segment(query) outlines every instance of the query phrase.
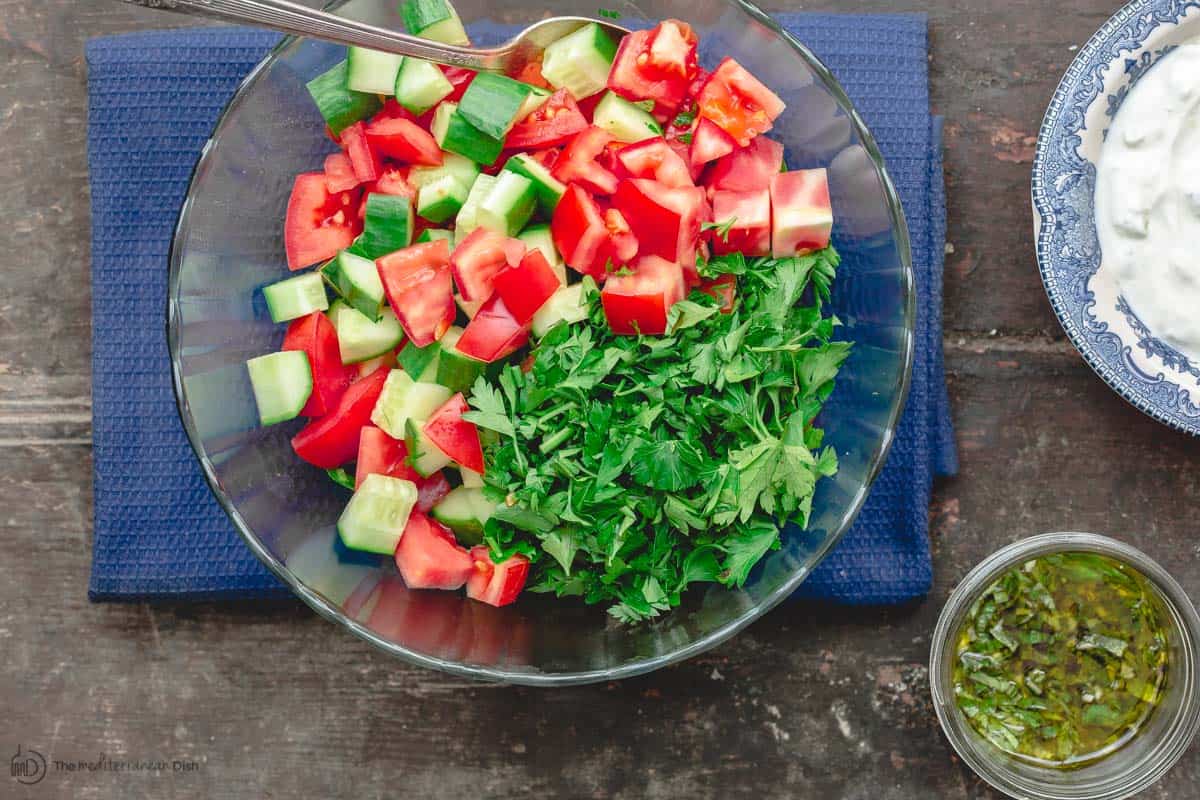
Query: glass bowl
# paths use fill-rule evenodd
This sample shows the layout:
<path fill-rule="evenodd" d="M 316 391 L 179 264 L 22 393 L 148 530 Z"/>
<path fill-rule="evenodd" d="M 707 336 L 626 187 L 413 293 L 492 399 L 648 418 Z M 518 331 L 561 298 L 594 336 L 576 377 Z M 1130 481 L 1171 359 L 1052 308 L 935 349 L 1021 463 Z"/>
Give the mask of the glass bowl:
<path fill-rule="evenodd" d="M 908 235 L 900 204 L 873 139 L 827 68 L 760 10 L 737 0 L 652 0 L 615 6 L 628 26 L 674 16 L 691 23 L 702 38 L 702 62 L 711 67 L 725 54 L 738 59 L 789 103 L 773 134 L 785 144 L 790 168 L 827 166 L 837 223 L 833 236 L 844 262 L 834 289 L 833 307 L 844 324 L 839 335 L 858 343 L 821 421 L 842 462 L 838 476 L 820 483 L 808 530 L 791 529 L 739 592 L 716 587 L 691 591 L 680 608 L 640 628 L 621 626 L 600 609 L 529 595 L 513 606 L 498 610 L 466 599 L 461 594 L 406 590 L 390 560 L 347 553 L 337 542 L 333 527 L 347 496 L 322 473 L 295 457 L 288 443 L 303 421 L 260 429 L 243 361 L 279 347 L 284 330 L 270 322 L 259 288 L 286 276 L 281 223 L 294 175 L 319 168 L 332 147 L 303 84 L 344 57 L 341 48 L 318 41 L 287 39 L 249 76 L 223 114 L 193 176 L 172 244 L 168 306 L 168 333 L 180 415 L 212 490 L 253 552 L 315 611 L 408 662 L 474 677 L 538 685 L 586 683 L 643 673 L 700 653 L 733 635 L 789 595 L 849 527 L 882 465 L 906 396 L 914 344 L 915 298 Z M 479 44 L 503 37 L 498 24 L 523 26 L 544 15 L 596 13 L 595 2 L 557 0 L 534 9 L 516 3 L 457 0 L 456 7 Z M 395 0 L 351 0 L 333 5 L 339 14 L 399 29 Z"/>
<path fill-rule="evenodd" d="M 990 785 L 1020 800 L 1121 800 L 1144 790 L 1164 775 L 1185 752 L 1200 726 L 1200 618 L 1185 591 L 1161 566 L 1133 547 L 1107 537 L 1089 533 L 1049 533 L 1019 541 L 990 555 L 965 577 L 947 601 L 933 634 L 929 675 L 934 705 L 941 727 L 958 755 Z M 996 578 L 1025 561 L 1056 552 L 1086 552 L 1100 554 L 1126 564 L 1145 577 L 1161 607 L 1168 631 L 1169 653 L 1166 693 L 1144 729 L 1128 744 L 1104 758 L 1069 770 L 1038 766 L 1005 753 L 975 732 L 955 703 L 952 676 L 958 632 L 973 603 Z"/>

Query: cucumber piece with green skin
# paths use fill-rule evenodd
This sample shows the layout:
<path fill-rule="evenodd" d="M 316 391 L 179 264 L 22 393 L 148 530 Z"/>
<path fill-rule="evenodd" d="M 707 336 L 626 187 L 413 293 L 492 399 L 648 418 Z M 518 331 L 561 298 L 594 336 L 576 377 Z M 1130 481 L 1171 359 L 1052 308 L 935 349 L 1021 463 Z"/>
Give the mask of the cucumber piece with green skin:
<path fill-rule="evenodd" d="M 397 364 L 402 369 L 415 381 L 426 382 L 436 382 L 437 367 L 441 348 L 440 343 L 436 341 L 424 347 L 418 347 L 409 341 L 397 356 Z"/>
<path fill-rule="evenodd" d="M 392 95 L 395 89 L 398 73 L 404 60 L 404 56 L 354 46 L 348 48 L 347 87 L 353 91 L 383 95 Z"/>
<path fill-rule="evenodd" d="M 460 465 L 459 470 L 462 486 L 469 488 L 478 488 L 482 489 L 485 485 L 483 475 Z"/>
<path fill-rule="evenodd" d="M 459 103 L 458 112 L 471 126 L 494 139 L 503 139 L 518 119 L 518 115 L 534 87 L 508 77 L 481 71 L 469 84 Z"/>
<path fill-rule="evenodd" d="M 525 243 L 527 250 L 538 249 L 558 278 L 560 283 L 565 286 L 567 282 L 567 276 L 565 264 L 560 254 L 554 244 L 552 234 L 549 225 L 543 224 L 527 226 L 516 238 Z"/>
<path fill-rule="evenodd" d="M 485 134 L 474 127 L 459 113 L 458 104 L 447 101 L 438 106 L 430 126 L 432 135 L 441 149 L 464 156 L 479 164 L 492 165 L 503 150 L 503 141 Z"/>
<path fill-rule="evenodd" d="M 432 62 L 413 57 L 404 57 L 394 77 L 392 90 L 398 102 L 405 108 L 417 116 L 422 115 L 435 106 L 453 92 L 454 88 L 444 73 Z"/>
<path fill-rule="evenodd" d="M 403 339 L 403 331 L 393 311 L 387 307 L 383 307 L 379 321 L 372 321 L 356 309 L 346 305 L 341 305 L 332 321 L 337 332 L 339 348 L 343 364 L 359 363 L 376 357 L 396 348 Z"/>
<path fill-rule="evenodd" d="M 572 323 L 587 320 L 588 312 L 587 304 L 583 300 L 583 284 L 578 283 L 560 288 L 550 298 L 534 315 L 531 324 L 532 331 L 536 337 L 541 338 L 553 327 L 560 322 Z"/>
<path fill-rule="evenodd" d="M 483 201 L 493 188 L 498 180 L 496 176 L 480 174 L 474 183 L 462 208 L 456 218 L 455 225 L 455 243 L 459 243 L 479 226 L 478 217 L 478 212 Z"/>
<path fill-rule="evenodd" d="M 449 44 L 467 46 L 470 42 L 460 18 L 453 6 L 445 0 L 405 0 L 400 7 L 402 19 L 408 31 L 414 35 L 431 40 Z"/>
<path fill-rule="evenodd" d="M 412 200 L 406 196 L 371 193 L 367 198 L 363 231 L 347 251 L 352 253 L 373 260 L 407 247 L 411 244 L 414 226 Z"/>
<path fill-rule="evenodd" d="M 414 381 L 403 369 L 393 369 L 386 379 L 384 387 L 371 416 L 371 422 L 396 439 L 403 439 L 406 434 L 406 424 L 410 419 L 422 424 L 453 395 L 449 390 L 437 384 Z"/>
<path fill-rule="evenodd" d="M 446 387 L 452 392 L 467 392 L 487 366 L 486 362 L 474 359 L 459 352 L 456 347 L 457 342 L 463 333 L 463 329 L 453 325 L 444 335 L 440 341 L 441 351 L 438 362 L 437 383 Z"/>
<path fill-rule="evenodd" d="M 429 440 L 422 429 L 425 420 L 419 421 L 410 418 L 406 421 L 404 438 L 409 455 L 408 459 L 409 463 L 416 472 L 423 477 L 428 477 L 451 464 L 453 460 Z"/>
<path fill-rule="evenodd" d="M 326 72 L 307 83 L 307 89 L 324 120 L 334 134 L 338 135 L 347 127 L 376 113 L 382 107 L 377 95 L 353 91 L 347 87 L 349 65 L 347 60 L 343 60 Z"/>
<path fill-rule="evenodd" d="M 532 216 L 536 202 L 536 197 L 532 181 L 523 176 L 511 171 L 502 171 L 497 177 L 496 183 L 483 199 L 478 211 L 476 220 L 479 226 L 510 236 L 515 236 L 526 224 Z"/>
<path fill-rule="evenodd" d="M 441 223 L 455 216 L 461 209 L 469 194 L 469 186 L 465 186 L 454 176 L 448 174 L 433 182 L 419 188 L 417 199 L 417 215 L 434 223 Z"/>
<path fill-rule="evenodd" d="M 529 155 L 521 153 L 513 156 L 505 163 L 504 170 L 521 175 L 531 181 L 538 201 L 538 205 L 546 216 L 552 216 L 559 202 L 566 190 L 565 184 L 555 178 L 547 168 Z"/>
<path fill-rule="evenodd" d="M 338 520 L 337 527 L 342 543 L 350 549 L 387 555 L 394 553 L 418 499 L 418 489 L 412 481 L 372 473 L 367 475 L 360 487 L 355 492 Z"/>
<path fill-rule="evenodd" d="M 480 166 L 473 161 L 455 153 L 442 152 L 443 163 L 439 166 L 416 166 L 409 171 L 408 182 L 417 189 L 421 188 L 442 178 L 447 175 L 457 178 L 461 183 L 470 188 L 480 173 Z"/>
<path fill-rule="evenodd" d="M 593 124 L 607 131 L 618 141 L 626 143 L 633 143 L 664 135 L 662 127 L 650 113 L 609 91 L 596 106 L 593 116 Z"/>
<path fill-rule="evenodd" d="M 576 100 L 583 100 L 605 89 L 617 46 L 610 36 L 595 23 L 590 23 L 571 34 L 547 46 L 543 54 L 542 75 L 555 89 L 566 88 L 573 94 Z"/>
<path fill-rule="evenodd" d="M 311 369 L 307 354 L 303 351 L 282 351 L 251 359 L 246 364 L 252 386 L 261 424 L 265 426 L 280 423 L 297 417 L 310 397 L 313 387 Z"/>
<path fill-rule="evenodd" d="M 543 106 L 552 93 L 544 88 L 530 85 L 531 91 L 518 111 L 516 118 L 518 123 Z"/>
<path fill-rule="evenodd" d="M 310 272 L 263 287 L 262 291 L 273 322 L 280 323 L 306 316 L 315 311 L 324 311 L 330 306 L 321 274 L 317 272 Z"/>
<path fill-rule="evenodd" d="M 481 488 L 471 488 L 464 485 L 449 492 L 431 511 L 431 516 L 444 524 L 454 532 L 461 543 L 473 546 L 482 542 L 484 526 L 494 513 L 496 504 L 486 499 Z"/>
<path fill-rule="evenodd" d="M 344 250 L 321 269 L 320 273 L 337 295 L 344 300 L 346 304 L 356 309 L 373 322 L 381 318 L 385 297 L 384 290 L 374 261 Z"/>
<path fill-rule="evenodd" d="M 427 228 L 421 234 L 415 241 L 417 243 L 424 243 L 433 242 L 439 240 L 446 240 L 453 243 L 454 235 L 450 230 Z"/>

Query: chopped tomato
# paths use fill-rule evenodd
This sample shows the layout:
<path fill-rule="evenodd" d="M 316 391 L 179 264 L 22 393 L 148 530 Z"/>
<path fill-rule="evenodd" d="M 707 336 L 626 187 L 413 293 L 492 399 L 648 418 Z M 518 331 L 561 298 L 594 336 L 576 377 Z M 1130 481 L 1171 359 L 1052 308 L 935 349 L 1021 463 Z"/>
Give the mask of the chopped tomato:
<path fill-rule="evenodd" d="M 622 180 L 613 198 L 614 205 L 629 223 L 639 243 L 639 252 L 642 256 L 654 255 L 682 265 L 694 265 L 705 201 L 703 190 L 698 188 L 671 188 L 655 181 L 643 179 Z"/>
<path fill-rule="evenodd" d="M 292 439 L 292 447 L 299 457 L 321 468 L 330 469 L 341 466 L 356 457 L 362 428 L 369 423 L 371 414 L 381 393 L 390 370 L 381 367 L 369 376 L 351 385 L 344 393 L 334 408 L 325 415 L 312 421 Z"/>
<path fill-rule="evenodd" d="M 629 100 L 654 100 L 657 111 L 668 114 L 674 112 L 688 96 L 688 91 L 697 71 L 697 38 L 688 24 L 673 20 L 666 20 L 654 29 L 637 31 L 625 36 L 618 49 L 609 75 L 608 88 Z"/>
<path fill-rule="evenodd" d="M 495 279 L 495 290 L 518 323 L 526 325 L 562 284 L 541 251 L 535 248 L 526 252 L 516 268 L 510 265 L 499 272 Z"/>
<path fill-rule="evenodd" d="M 784 110 L 785 105 L 781 99 L 732 58 L 725 58 L 702 87 L 697 97 L 697 102 L 700 116 L 709 119 L 744 147 L 758 135 L 771 129 L 774 121 Z"/>
<path fill-rule="evenodd" d="M 359 186 L 361 182 L 356 176 L 351 160 L 345 153 L 339 152 L 327 156 L 324 163 L 324 172 L 327 190 L 332 194 L 351 190 Z"/>
<path fill-rule="evenodd" d="M 329 192 L 324 172 L 303 173 L 296 177 L 288 205 L 284 234 L 285 248 L 289 269 L 294 271 L 331 258 L 350 245 L 362 230 L 362 225 L 356 214 L 359 198 L 357 190 L 337 193 Z"/>
<path fill-rule="evenodd" d="M 609 241 L 607 251 L 617 264 L 627 263 L 636 257 L 639 249 L 639 243 L 630 225 L 621 212 L 614 208 L 609 208 L 604 213 L 605 226 L 609 235 Z"/>
<path fill-rule="evenodd" d="M 517 268 L 524 258 L 527 250 L 526 244 L 522 240 L 508 236 L 504 245 L 506 265 L 511 268 Z"/>
<path fill-rule="evenodd" d="M 768 256 L 771 251 L 771 193 L 766 189 L 750 192 L 717 191 L 712 194 L 713 225 L 728 227 L 712 231 L 711 242 L 713 250 L 716 254 L 740 252 L 748 256 Z"/>
<path fill-rule="evenodd" d="M 443 160 L 442 153 L 432 135 L 412 121 L 402 118 L 378 119 L 365 129 L 366 137 L 371 146 L 383 156 L 407 163 L 420 165 L 435 166 L 441 165 Z"/>
<path fill-rule="evenodd" d="M 601 300 L 609 325 L 615 333 L 623 335 L 659 335 L 665 333 L 668 313 L 672 305 L 685 297 L 686 289 L 682 268 L 677 264 L 655 256 L 646 256 L 636 261 L 631 274 L 613 273 L 607 280 L 601 294 Z"/>
<path fill-rule="evenodd" d="M 418 499 L 415 507 L 419 511 L 426 513 L 441 501 L 450 492 L 452 488 L 443 471 L 439 470 L 431 475 L 416 481 L 418 489 Z"/>
<path fill-rule="evenodd" d="M 474 70 L 458 67 L 442 65 L 440 68 L 453 87 L 452 93 L 445 98 L 445 102 L 458 102 L 477 74 Z"/>
<path fill-rule="evenodd" d="M 409 167 L 386 166 L 378 179 L 368 187 L 367 193 L 376 193 L 397 196 L 406 196 L 415 199 L 417 191 L 409 181 Z"/>
<path fill-rule="evenodd" d="M 605 271 L 605 255 L 604 248 L 610 235 L 597 202 L 578 185 L 571 184 L 557 205 L 552 218 L 551 231 L 554 243 L 568 265 L 580 273 L 592 275 L 599 281 L 604 279 Z"/>
<path fill-rule="evenodd" d="M 653 179 L 670 187 L 690 187 L 694 185 L 688 163 L 663 139 L 655 138 L 622 147 L 617 153 L 617 159 L 629 177 Z"/>
<path fill-rule="evenodd" d="M 698 169 L 707 164 L 731 153 L 737 148 L 737 142 L 727 133 L 707 118 L 700 118 L 692 135 L 692 139 L 689 150 L 689 160 L 693 169 Z"/>
<path fill-rule="evenodd" d="M 313 381 L 312 392 L 300 415 L 315 418 L 324 415 L 337 404 L 355 376 L 357 371 L 355 367 L 342 364 L 336 330 L 324 313 L 318 311 L 293 321 L 289 326 L 281 350 L 304 351 L 308 355 Z"/>
<path fill-rule="evenodd" d="M 485 464 L 478 429 L 475 424 L 464 420 L 462 415 L 470 410 L 462 392 L 458 392 L 432 414 L 423 427 L 423 432 L 430 442 L 458 464 L 477 473 L 485 473 Z"/>
<path fill-rule="evenodd" d="M 400 118 L 412 121 L 415 119 L 414 115 L 400 104 L 394 97 L 390 97 L 385 102 L 382 108 L 369 120 L 368 125 L 379 120 Z"/>
<path fill-rule="evenodd" d="M 720 304 L 720 312 L 726 314 L 732 313 L 736 300 L 736 277 L 732 275 L 722 275 L 699 284 L 698 290 L 716 299 Z"/>
<path fill-rule="evenodd" d="M 439 523 L 418 512 L 413 512 L 410 516 L 399 542 L 395 555 L 396 564 L 405 584 L 411 589 L 431 589 L 454 590 L 462 587 L 475 572 L 474 561 L 467 550 L 458 545 L 452 533 Z"/>
<path fill-rule="evenodd" d="M 718 159 L 709 169 L 704 181 L 709 190 L 752 191 L 769 188 L 771 179 L 781 171 L 783 165 L 784 149 L 781 143 L 766 137 L 758 137 L 748 145 Z"/>
<path fill-rule="evenodd" d="M 413 245 L 378 259 L 376 264 L 389 304 L 395 313 L 409 340 L 419 347 L 423 347 L 439 339 L 453 323 L 456 313 L 449 263 L 449 244 L 445 239 Z"/>
<path fill-rule="evenodd" d="M 526 62 L 514 77 L 518 81 L 544 89 L 553 90 L 553 88 L 545 78 L 542 73 L 542 61 L 538 59 Z"/>
<path fill-rule="evenodd" d="M 364 124 L 360 120 L 342 131 L 341 138 L 343 147 L 352 164 L 353 170 L 360 183 L 375 181 L 379 176 L 382 170 L 382 164 L 380 156 L 368 142 Z"/>
<path fill-rule="evenodd" d="M 594 194 L 608 195 L 615 191 L 618 179 L 612 172 L 597 163 L 597 159 L 614 139 L 611 134 L 600 128 L 591 126 L 576 135 L 566 146 L 556 162 L 553 172 L 554 177 L 564 183 L 576 183 Z"/>
<path fill-rule="evenodd" d="M 407 447 L 405 442 L 395 439 L 381 429 L 372 425 L 367 425 L 361 429 L 356 462 L 355 488 L 359 488 L 369 474 L 378 474 L 419 483 L 421 476 L 409 465 Z"/>
<path fill-rule="evenodd" d="M 772 252 L 777 258 L 807 253 L 825 248 L 830 242 L 833 220 L 826 169 L 811 169 L 782 173 L 773 177 L 770 190 L 772 211 Z"/>
<path fill-rule="evenodd" d="M 464 301 L 484 301 L 492 295 L 496 276 L 508 263 L 508 236 L 480 227 L 473 231 L 454 249 L 450 262 L 454 280 Z"/>
<path fill-rule="evenodd" d="M 505 148 L 541 148 L 562 144 L 588 127 L 588 123 L 570 92 L 565 89 L 559 89 L 540 107 L 513 126 L 505 140 Z"/>
<path fill-rule="evenodd" d="M 546 148 L 528 153 L 533 159 L 548 169 L 552 171 L 561 152 L 561 148 L 553 147 Z"/>
<path fill-rule="evenodd" d="M 497 607 L 507 606 L 515 601 L 526 584 L 530 564 L 526 556 L 515 554 L 499 564 L 493 563 L 488 548 L 484 545 L 473 547 L 469 554 L 472 561 L 473 571 L 466 583 L 466 593 L 469 598 Z"/>
<path fill-rule="evenodd" d="M 518 323 L 499 295 L 493 295 L 479 310 L 466 327 L 455 347 L 459 352 L 471 358 L 489 363 L 508 356 L 526 344 L 529 336 L 527 327 Z"/>

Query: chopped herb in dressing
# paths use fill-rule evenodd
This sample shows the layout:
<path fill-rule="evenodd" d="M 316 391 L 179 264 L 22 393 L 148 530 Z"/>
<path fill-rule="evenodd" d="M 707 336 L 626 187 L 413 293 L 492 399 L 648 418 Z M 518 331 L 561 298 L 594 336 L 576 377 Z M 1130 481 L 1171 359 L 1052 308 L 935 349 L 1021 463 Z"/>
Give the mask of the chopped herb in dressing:
<path fill-rule="evenodd" d="M 1125 565 L 1093 553 L 1057 553 L 1032 560 L 998 578 L 974 603 L 958 636 L 953 674 L 957 705 L 976 731 L 1005 752 L 1067 768 L 1091 762 L 1116 750 L 1135 737 L 1161 699 L 1167 680 L 1168 648 L 1159 605 L 1144 577 Z"/>

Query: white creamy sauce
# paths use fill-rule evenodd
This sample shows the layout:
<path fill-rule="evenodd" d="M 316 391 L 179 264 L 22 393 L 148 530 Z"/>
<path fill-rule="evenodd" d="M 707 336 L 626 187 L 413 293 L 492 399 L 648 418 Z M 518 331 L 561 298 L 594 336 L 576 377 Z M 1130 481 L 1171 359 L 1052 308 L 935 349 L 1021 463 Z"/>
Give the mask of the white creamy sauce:
<path fill-rule="evenodd" d="M 1200 41 L 1193 41 L 1166 55 L 1135 83 L 1118 112 L 1104 143 L 1098 169 L 1096 196 L 1097 231 L 1103 254 L 1102 270 L 1112 270 L 1120 290 L 1134 312 L 1157 338 L 1200 361 Z"/>

